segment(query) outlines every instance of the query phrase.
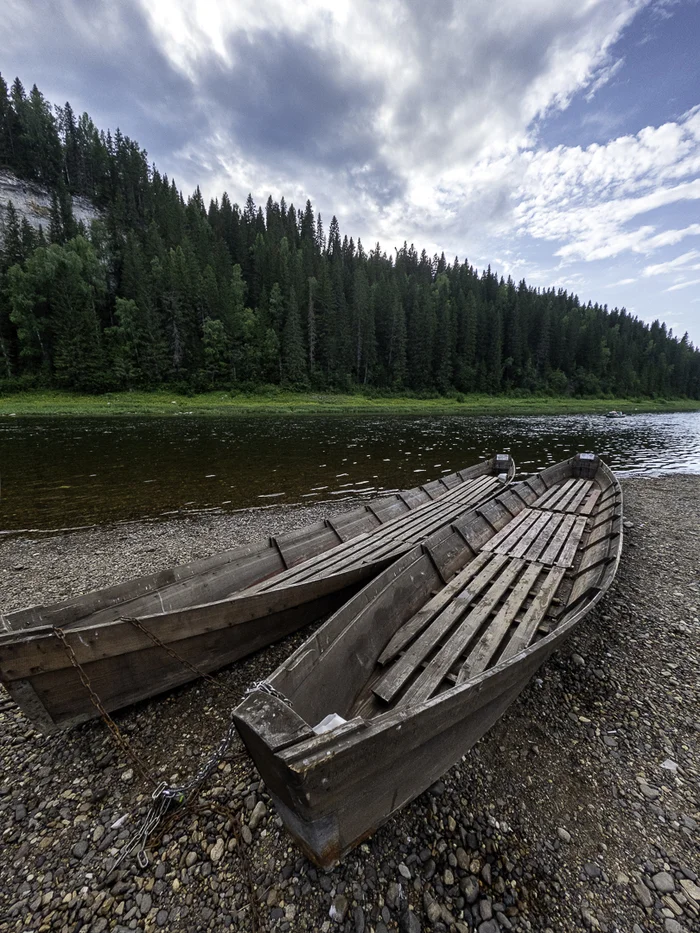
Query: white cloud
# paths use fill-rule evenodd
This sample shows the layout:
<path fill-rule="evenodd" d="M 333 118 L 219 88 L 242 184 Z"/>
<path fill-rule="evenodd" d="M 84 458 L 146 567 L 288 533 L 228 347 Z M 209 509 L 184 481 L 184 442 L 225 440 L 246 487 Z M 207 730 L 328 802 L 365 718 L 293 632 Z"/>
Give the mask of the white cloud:
<path fill-rule="evenodd" d="M 700 269 L 700 263 L 695 262 L 695 260 L 700 260 L 700 250 L 692 250 L 678 256 L 673 259 L 663 263 L 650 265 L 645 267 L 642 274 L 646 277 L 690 270 L 696 271 Z"/>
<path fill-rule="evenodd" d="M 611 81 L 614 76 L 620 71 L 624 64 L 624 58 L 620 58 L 602 70 L 597 78 L 591 85 L 585 96 L 586 101 L 589 102 L 593 99 L 598 90 Z"/>
<path fill-rule="evenodd" d="M 684 289 L 691 286 L 700 284 L 700 278 L 692 280 L 678 283 L 664 290 L 667 292 L 673 292 L 679 290 Z"/>

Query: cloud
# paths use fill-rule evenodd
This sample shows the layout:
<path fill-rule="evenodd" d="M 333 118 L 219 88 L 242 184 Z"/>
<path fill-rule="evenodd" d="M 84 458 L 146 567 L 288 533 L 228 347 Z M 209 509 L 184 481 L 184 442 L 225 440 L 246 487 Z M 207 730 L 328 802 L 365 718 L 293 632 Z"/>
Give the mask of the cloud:
<path fill-rule="evenodd" d="M 611 93 L 634 81 L 624 43 L 627 28 L 646 9 L 665 17 L 675 15 L 672 3 L 642 0 L 591 0 L 577 5 L 556 0 L 476 0 L 468 4 L 448 0 L 423 5 L 407 0 L 266 0 L 198 0 L 5 0 L 3 63 L 58 102 L 67 99 L 90 112 L 100 126 L 118 126 L 148 148 L 151 158 L 188 190 L 200 183 L 206 198 L 228 190 L 233 200 L 284 196 L 300 207 L 308 196 L 327 221 L 336 212 L 343 230 L 390 250 L 405 239 L 429 250 L 488 260 L 501 255 L 506 269 L 555 284 L 589 288 L 593 266 L 627 255 L 649 257 L 643 275 L 652 280 L 667 263 L 651 259 L 658 252 L 700 235 L 700 225 L 683 214 L 700 199 L 700 106 L 662 123 L 622 134 L 616 129 L 644 110 L 642 93 L 611 99 Z M 584 122 L 597 123 L 603 143 L 583 145 L 592 136 L 583 126 L 560 146 L 543 145 L 542 125 L 576 98 L 588 100 Z M 667 271 L 681 275 L 693 267 L 681 264 Z M 607 266 L 602 282 L 619 279 Z M 635 279 L 623 278 L 616 285 L 634 285 Z M 597 106 L 605 86 L 605 106 Z"/>
<path fill-rule="evenodd" d="M 566 260 L 579 259 L 587 261 L 614 257 L 625 251 L 650 253 L 663 246 L 675 244 L 687 237 L 700 234 L 700 223 L 660 231 L 653 222 L 634 226 L 636 218 L 667 207 L 700 199 L 700 111 L 695 107 L 677 122 L 642 129 L 638 134 L 614 139 L 604 146 L 595 144 L 587 148 L 558 146 L 554 149 L 522 155 L 528 161 L 518 191 L 518 203 L 513 211 L 521 233 L 560 244 L 555 254 Z"/>
<path fill-rule="evenodd" d="M 642 274 L 646 277 L 690 270 L 694 271 L 700 269 L 700 264 L 694 261 L 700 260 L 700 251 L 696 250 L 691 250 L 666 262 L 647 266 L 643 270 Z"/>
<path fill-rule="evenodd" d="M 610 82 L 615 75 L 621 70 L 625 62 L 624 58 L 620 58 L 611 63 L 608 67 L 603 68 L 596 79 L 592 82 L 589 89 L 585 95 L 585 99 L 588 103 L 593 99 L 598 90 Z"/>
<path fill-rule="evenodd" d="M 664 290 L 667 292 L 673 292 L 679 290 L 684 289 L 691 286 L 700 284 L 700 278 L 698 278 L 693 280 L 681 282 L 674 285 Z"/>

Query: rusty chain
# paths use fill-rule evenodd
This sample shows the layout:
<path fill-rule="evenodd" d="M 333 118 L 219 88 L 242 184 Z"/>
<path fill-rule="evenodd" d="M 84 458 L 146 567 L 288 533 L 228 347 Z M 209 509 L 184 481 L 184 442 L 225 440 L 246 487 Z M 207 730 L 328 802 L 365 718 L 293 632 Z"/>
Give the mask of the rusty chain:
<path fill-rule="evenodd" d="M 143 778 L 155 787 L 152 796 L 153 802 L 140 828 L 128 844 L 124 847 L 112 869 L 116 869 L 126 857 L 140 845 L 137 860 L 140 867 L 145 868 L 148 862 L 146 852 L 149 838 L 167 816 L 167 820 L 156 836 L 157 841 L 178 822 L 187 811 L 192 811 L 200 789 L 226 754 L 236 735 L 235 727 L 232 719 L 218 746 L 192 779 L 182 786 L 170 787 L 164 782 L 158 783 L 131 748 L 94 689 L 89 677 L 78 660 L 63 630 L 55 626 L 53 632 L 62 644 L 71 663 L 75 669 L 92 702 L 119 748 L 123 751 L 134 764 Z M 131 624 L 145 635 L 156 645 L 198 677 L 206 680 L 217 688 L 233 696 L 238 697 L 229 687 L 193 665 L 164 643 L 136 618 L 122 616 L 121 620 Z M 233 820 L 234 828 L 239 844 L 241 843 L 233 812 L 213 802 L 208 802 L 206 806 L 221 811 L 228 810 L 228 816 Z M 251 909 L 255 912 L 256 906 L 251 899 Z M 235 758 L 245 757 L 241 751 Z"/>
<path fill-rule="evenodd" d="M 228 686 L 200 669 L 184 658 L 146 627 L 136 618 L 133 617 L 121 616 L 120 621 L 128 622 L 150 639 L 155 645 L 164 651 L 172 658 L 181 664 L 197 677 L 205 680 L 217 688 L 239 699 L 238 695 L 233 692 Z"/>
<path fill-rule="evenodd" d="M 124 737 L 116 723 L 106 710 L 100 698 L 93 688 L 89 677 L 78 660 L 72 647 L 69 643 L 64 632 L 61 628 L 54 626 L 52 631 L 62 644 L 72 665 L 76 670 L 81 681 L 88 693 L 92 702 L 109 730 L 117 745 L 134 764 L 144 780 L 156 786 L 157 781 L 138 757 Z"/>

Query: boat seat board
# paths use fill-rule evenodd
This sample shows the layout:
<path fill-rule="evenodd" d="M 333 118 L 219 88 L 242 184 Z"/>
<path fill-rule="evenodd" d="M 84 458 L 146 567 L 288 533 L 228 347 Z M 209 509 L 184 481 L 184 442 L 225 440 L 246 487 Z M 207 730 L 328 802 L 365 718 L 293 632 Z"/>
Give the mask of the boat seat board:
<path fill-rule="evenodd" d="M 569 478 L 563 482 L 556 484 L 551 487 L 533 503 L 533 508 L 541 508 L 552 509 L 556 503 L 572 486 L 576 482 L 575 478 Z"/>
<path fill-rule="evenodd" d="M 499 648 L 521 608 L 527 599 L 544 569 L 541 564 L 529 563 L 508 597 L 461 667 L 456 682 L 460 683 L 484 671 Z"/>
<path fill-rule="evenodd" d="M 594 489 L 599 492 L 591 479 L 571 478 L 560 485 L 555 485 L 534 502 L 532 507 L 552 511 L 572 513 L 578 513 L 587 496 L 592 493 Z M 595 499 L 590 508 L 592 509 Z"/>
<path fill-rule="evenodd" d="M 379 663 L 385 665 L 394 660 L 410 641 L 419 636 L 413 644 L 374 686 L 373 692 L 387 702 L 391 700 L 417 667 L 488 584 L 505 563 L 506 558 L 480 555 L 473 562 L 399 629 L 379 657 Z"/>
<path fill-rule="evenodd" d="M 260 590 L 279 589 L 361 566 L 370 561 L 382 561 L 424 538 L 468 509 L 473 502 L 482 500 L 484 496 L 494 493 L 500 486 L 498 479 L 492 476 L 483 476 L 467 484 L 462 484 L 439 498 L 398 517 L 373 531 L 371 535 L 366 532 L 355 536 L 349 541 L 310 560 L 296 566 L 259 585 Z"/>
<path fill-rule="evenodd" d="M 484 545 L 483 550 L 515 558 L 567 567 L 572 565 L 586 525 L 587 517 L 533 509 L 526 509 L 489 541 Z"/>
<path fill-rule="evenodd" d="M 407 545 L 414 544 L 440 531 L 447 522 L 468 510 L 475 500 L 480 501 L 486 491 L 497 486 L 484 485 L 473 495 L 461 500 L 456 506 L 450 509 L 428 517 L 427 522 L 406 530 L 405 534 L 399 536 L 395 534 L 382 546 L 371 550 L 369 554 L 360 556 L 348 566 L 352 568 L 365 563 L 369 560 L 374 561 L 386 558 L 398 547 L 403 550 Z M 499 481 L 493 480 L 496 485 Z"/>
<path fill-rule="evenodd" d="M 401 698 L 397 705 L 402 707 L 419 703 L 431 698 L 438 689 L 452 666 L 480 630 L 484 623 L 518 576 L 524 565 L 521 560 L 510 560 L 500 574 L 491 584 L 473 608 L 468 611 L 446 642 Z"/>
<path fill-rule="evenodd" d="M 501 662 L 507 660 L 528 647 L 531 643 L 554 598 L 564 576 L 566 568 L 560 567 L 552 567 L 532 603 L 520 622 L 505 648 L 499 660 Z"/>

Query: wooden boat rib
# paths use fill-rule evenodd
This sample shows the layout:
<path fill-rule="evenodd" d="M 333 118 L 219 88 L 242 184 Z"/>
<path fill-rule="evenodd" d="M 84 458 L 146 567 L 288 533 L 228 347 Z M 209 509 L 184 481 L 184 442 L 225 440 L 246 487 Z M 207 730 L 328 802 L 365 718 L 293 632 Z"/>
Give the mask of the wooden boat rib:
<path fill-rule="evenodd" d="M 614 579 L 622 546 L 622 495 L 618 481 L 597 456 L 581 454 L 510 488 L 405 553 L 332 616 L 263 684 L 256 686 L 234 712 L 237 727 L 289 831 L 312 860 L 327 868 L 384 822 L 390 815 L 433 783 L 483 735 L 514 700 L 538 668 L 598 601 Z M 334 714 L 336 725 L 325 732 L 324 719 Z"/>
<path fill-rule="evenodd" d="M 495 496 L 514 477 L 514 462 L 505 454 L 463 471 L 370 504 L 335 518 L 249 548 L 239 548 L 216 557 L 48 607 L 36 607 L 5 616 L 6 633 L 0 636 L 0 681 L 38 727 L 47 733 L 99 715 L 72 661 L 79 663 L 106 710 L 113 710 L 157 694 L 238 659 L 331 612 L 397 556 L 463 512 Z"/>

